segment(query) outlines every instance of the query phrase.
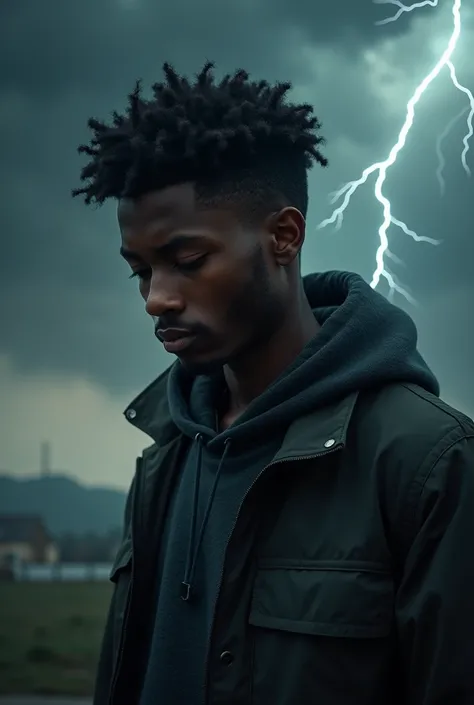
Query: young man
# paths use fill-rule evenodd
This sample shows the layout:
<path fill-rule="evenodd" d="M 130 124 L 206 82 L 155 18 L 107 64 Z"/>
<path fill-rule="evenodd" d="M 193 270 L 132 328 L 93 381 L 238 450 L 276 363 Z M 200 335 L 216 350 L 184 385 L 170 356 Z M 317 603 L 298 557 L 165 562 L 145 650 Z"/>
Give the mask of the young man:
<path fill-rule="evenodd" d="M 472 705 L 474 701 L 474 423 L 439 400 L 437 382 L 416 349 L 416 330 L 410 318 L 375 292 L 356 274 L 337 272 L 300 277 L 300 254 L 305 234 L 307 171 L 313 161 L 326 165 L 312 107 L 287 103 L 288 84 L 253 83 L 243 70 L 217 84 L 210 64 L 191 82 L 165 64 L 165 81 L 153 86 L 153 98 L 147 101 L 136 87 L 125 115 L 115 114 L 110 126 L 91 119 L 92 145 L 80 149 L 91 157 L 82 174 L 86 203 L 117 199 L 123 255 L 137 280 L 147 313 L 156 320 L 156 337 L 179 359 L 126 409 L 126 417 L 154 441 L 138 462 L 126 509 L 124 538 L 111 576 L 115 586 L 97 678 L 95 705 Z"/>

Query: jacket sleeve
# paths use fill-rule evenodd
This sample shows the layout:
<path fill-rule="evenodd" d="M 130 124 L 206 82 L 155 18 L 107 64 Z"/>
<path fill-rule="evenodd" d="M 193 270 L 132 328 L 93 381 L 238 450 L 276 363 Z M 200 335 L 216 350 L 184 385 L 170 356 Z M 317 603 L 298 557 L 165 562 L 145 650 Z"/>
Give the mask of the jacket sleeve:
<path fill-rule="evenodd" d="M 117 634 L 117 613 L 124 611 L 123 596 L 119 594 L 119 586 L 115 584 L 105 626 L 97 669 L 94 692 L 93 705 L 108 705 L 114 672 L 116 655 L 118 647 L 119 634 Z M 118 552 L 118 557 L 123 551 L 123 546 L 130 534 L 131 524 L 131 510 L 135 485 L 135 480 L 133 480 L 126 501 L 122 539 L 122 544 Z M 111 573 L 113 575 L 117 562 L 117 558 Z"/>
<path fill-rule="evenodd" d="M 473 426 L 472 432 L 459 429 L 452 431 L 432 453 L 428 462 L 412 488 L 417 508 L 412 517 L 412 537 L 396 599 L 396 613 L 401 657 L 407 691 L 406 705 L 474 705 L 474 430 Z"/>

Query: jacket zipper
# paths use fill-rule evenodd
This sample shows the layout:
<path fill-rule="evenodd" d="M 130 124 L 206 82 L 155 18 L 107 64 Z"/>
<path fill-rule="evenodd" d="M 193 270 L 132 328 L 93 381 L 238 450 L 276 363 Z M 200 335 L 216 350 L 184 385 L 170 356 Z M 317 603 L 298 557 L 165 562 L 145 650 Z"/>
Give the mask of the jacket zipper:
<path fill-rule="evenodd" d="M 135 533 L 133 530 L 137 513 L 136 506 L 140 497 L 140 485 L 142 478 L 141 470 L 143 458 L 138 458 L 136 466 L 136 482 L 131 512 L 131 519 L 130 523 L 131 529 L 132 557 L 132 571 L 130 585 L 128 590 L 122 630 L 121 631 L 119 648 L 115 662 L 109 698 L 109 705 L 113 705 L 115 696 L 118 679 L 123 658 L 124 649 L 127 633 L 128 622 L 132 600 L 132 594 L 136 571 L 136 554 Z"/>
<path fill-rule="evenodd" d="M 209 663 L 211 646 L 214 634 L 216 613 L 217 606 L 222 586 L 225 569 L 225 557 L 233 534 L 238 523 L 242 508 L 248 496 L 262 477 L 269 469 L 287 462 L 294 462 L 311 460 L 325 456 L 340 450 L 345 445 L 341 442 L 332 447 L 311 455 L 290 457 L 271 462 L 262 469 L 245 493 L 241 503 L 226 544 L 224 554 L 224 558 L 214 605 L 211 631 L 207 649 L 205 672 L 206 685 L 202 705 L 207 705 L 209 690 Z"/>

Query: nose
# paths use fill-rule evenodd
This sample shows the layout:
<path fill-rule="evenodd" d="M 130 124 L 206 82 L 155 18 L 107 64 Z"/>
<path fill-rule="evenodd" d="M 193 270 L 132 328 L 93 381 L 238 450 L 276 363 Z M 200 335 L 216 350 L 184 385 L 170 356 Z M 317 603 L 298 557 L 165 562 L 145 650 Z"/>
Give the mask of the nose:
<path fill-rule="evenodd" d="M 182 312 L 184 309 L 184 302 L 182 297 L 177 291 L 164 281 L 162 277 L 153 276 L 151 280 L 150 285 L 146 298 L 145 309 L 147 314 L 153 317 L 160 317 L 169 312 Z"/>

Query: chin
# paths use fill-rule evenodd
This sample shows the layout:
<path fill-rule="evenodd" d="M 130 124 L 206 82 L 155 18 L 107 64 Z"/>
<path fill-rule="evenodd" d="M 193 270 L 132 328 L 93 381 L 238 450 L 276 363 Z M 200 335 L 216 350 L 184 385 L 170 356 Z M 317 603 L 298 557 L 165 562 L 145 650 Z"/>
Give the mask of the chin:
<path fill-rule="evenodd" d="M 228 357 L 218 356 L 200 356 L 184 355 L 185 354 L 178 356 L 180 364 L 191 374 L 196 376 L 201 375 L 211 375 L 221 370 L 228 361 Z"/>

